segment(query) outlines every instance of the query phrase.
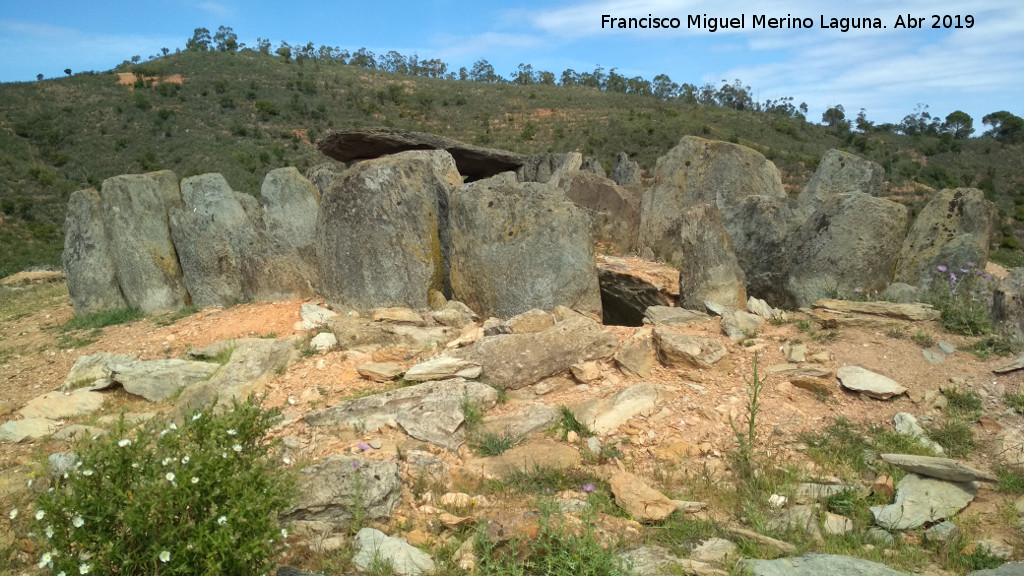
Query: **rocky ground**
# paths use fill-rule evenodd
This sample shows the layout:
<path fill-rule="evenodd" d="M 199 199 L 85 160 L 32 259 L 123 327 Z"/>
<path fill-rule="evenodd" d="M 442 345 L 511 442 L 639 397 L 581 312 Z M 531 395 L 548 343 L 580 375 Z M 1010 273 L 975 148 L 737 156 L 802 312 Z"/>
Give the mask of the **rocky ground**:
<path fill-rule="evenodd" d="M 378 487 L 381 513 L 365 523 L 394 538 L 409 574 L 428 566 L 439 547 L 459 548 L 453 557 L 467 569 L 475 561 L 464 542 L 478 524 L 489 521 L 488 535 L 500 540 L 500 531 L 530 535 L 539 505 L 534 492 L 517 488 L 523 477 L 560 469 L 564 485 L 542 488 L 570 517 L 591 517 L 601 535 L 629 552 L 640 572 L 674 563 L 685 573 L 738 573 L 740 555 L 765 559 L 744 566 L 760 574 L 844 572 L 837 563 L 853 560 L 805 554 L 816 552 L 885 560 L 900 570 L 938 575 L 968 572 L 936 543 L 943 529 L 963 533 L 953 554 L 970 554 L 980 545 L 1011 560 L 1024 555 L 1018 495 L 989 479 L 999 467 L 1018 463 L 1024 418 L 1006 404 L 1006 395 L 1024 392 L 1022 372 L 992 373 L 1009 358 L 980 358 L 966 351 L 977 340 L 944 333 L 936 323 L 849 312 L 791 312 L 730 340 L 719 317 L 645 327 L 603 326 L 566 309 L 530 314 L 505 322 L 483 321 L 455 303 L 436 302 L 434 311 L 378 310 L 373 317 L 314 319 L 314 301 L 294 300 L 201 309 L 187 315 L 142 319 L 99 329 L 63 330 L 73 313 L 61 278 L 8 279 L 0 291 L 0 437 L 0 511 L 31 501 L 29 482 L 49 454 L 69 450 L 74 425 L 103 428 L 107 415 L 168 413 L 210 391 L 266 392 L 266 405 L 282 409 L 284 421 L 272 431 L 296 466 L 314 467 L 307 476 L 339 480 L 338 458 L 351 457 L 398 468 L 398 485 Z M 968 423 L 977 444 L 957 461 L 976 470 L 963 477 L 937 479 L 933 463 L 897 474 L 895 502 L 924 498 L 924 518 L 911 527 L 907 506 L 869 526 L 826 510 L 826 499 L 807 492 L 841 490 L 838 484 L 866 494 L 880 479 L 815 463 L 805 433 L 820 434 L 837 419 L 892 430 L 897 413 L 913 415 L 925 428 L 945 422 L 956 394 L 974 392 L 983 405 Z M 384 545 L 383 535 L 363 529 L 353 538 L 345 502 L 317 502 L 301 495 L 292 519 L 291 553 L 283 563 L 320 571 L 333 559 Z M 202 360 L 204 348 L 226 340 L 237 341 L 223 370 L 188 383 L 184 393 L 153 390 L 144 378 L 127 378 L 96 392 L 71 372 L 79 356 L 124 353 L 118 365 L 176 359 Z M 729 420 L 744 428 L 755 358 L 759 376 L 766 378 L 756 422 L 755 459 L 760 468 L 786 470 L 771 491 L 755 494 L 756 510 L 740 505 L 741 482 L 734 457 L 739 447 Z M 0 573 L 28 573 L 33 545 L 4 514 L 0 520 Z M 840 385 L 851 386 L 850 366 L 891 378 L 894 390 L 854 392 Z M 673 276 L 653 263 L 619 258 L 632 273 L 665 288 Z M 709 523 L 720 538 L 665 539 L 670 526 Z M 486 435 L 515 437 L 523 443 L 499 455 L 483 455 Z M 564 406 L 592 432 L 564 432 Z M 961 504 L 939 504 L 939 492 L 953 486 L 961 491 Z M 332 333 L 341 343 L 318 350 L 309 336 Z M 923 496 L 910 496 L 915 481 L 936 484 Z M 41 432 L 23 432 L 18 425 L 38 416 Z M 783 566 L 762 563 L 779 556 L 798 556 Z M 407 542 L 428 553 L 420 556 L 405 548 Z M 881 541 L 867 545 L 869 529 Z M 422 364 L 439 355 L 447 361 Z"/>

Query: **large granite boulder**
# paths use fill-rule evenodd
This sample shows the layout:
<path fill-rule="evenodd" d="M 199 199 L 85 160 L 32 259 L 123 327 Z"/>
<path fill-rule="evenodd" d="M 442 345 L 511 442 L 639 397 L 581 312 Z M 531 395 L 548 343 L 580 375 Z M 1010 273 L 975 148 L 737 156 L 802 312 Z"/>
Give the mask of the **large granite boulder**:
<path fill-rule="evenodd" d="M 680 268 L 680 279 L 679 308 L 701 309 L 705 302 L 713 302 L 728 308 L 738 309 L 745 306 L 747 299 L 744 274 L 733 251 L 731 240 L 725 229 L 719 211 L 710 204 L 701 204 L 683 210 L 681 214 L 679 253 L 678 260 L 672 263 Z"/>
<path fill-rule="evenodd" d="M 268 173 L 261 187 L 258 212 L 253 208 L 245 210 L 261 233 L 262 239 L 257 262 L 252 266 L 261 272 L 250 279 L 252 297 L 261 300 L 272 300 L 313 296 L 317 278 L 316 255 L 317 219 L 321 197 L 319 191 L 293 167 L 275 169 Z"/>
<path fill-rule="evenodd" d="M 335 177 L 347 168 L 344 163 L 331 160 L 327 160 L 308 169 L 304 175 L 307 180 L 314 185 L 321 197 L 328 191 Z"/>
<path fill-rule="evenodd" d="M 128 307 L 117 281 L 117 272 L 106 234 L 102 217 L 100 195 L 93 189 L 76 191 L 71 195 L 65 222 L 65 242 L 62 260 L 72 304 L 76 313 L 81 315 Z"/>
<path fill-rule="evenodd" d="M 796 232 L 793 264 L 787 284 L 789 295 L 798 306 L 806 306 L 821 298 L 850 295 L 860 292 L 881 292 L 890 284 L 907 223 L 907 209 L 903 205 L 862 193 L 834 195 L 822 201 L 816 210 L 809 215 Z"/>
<path fill-rule="evenodd" d="M 859 192 L 874 196 L 881 196 L 884 179 L 884 169 L 878 163 L 864 159 L 847 152 L 831 149 L 823 155 L 815 172 L 798 199 L 800 205 L 814 207 L 830 197 L 840 194 Z"/>
<path fill-rule="evenodd" d="M 336 178 L 324 198 L 316 223 L 316 244 L 320 292 L 327 302 L 337 307 L 360 309 L 395 306 L 428 308 L 428 293 L 432 290 L 442 291 L 445 286 L 444 252 L 447 245 L 445 219 L 451 189 L 462 181 L 452 157 L 445 151 L 409 151 L 359 163 Z"/>
<path fill-rule="evenodd" d="M 329 157 L 344 162 L 369 159 L 411 150 L 445 150 L 453 157 L 459 173 L 471 180 L 486 178 L 507 171 L 514 171 L 524 164 L 525 157 L 506 151 L 482 148 L 437 135 L 391 128 L 367 127 L 328 134 L 317 143 L 319 150 Z"/>
<path fill-rule="evenodd" d="M 620 186 L 633 186 L 641 183 L 642 177 L 640 166 L 637 162 L 630 160 L 626 152 L 620 152 L 615 159 L 611 177 L 614 182 Z"/>
<path fill-rule="evenodd" d="M 1024 336 L 1024 268 L 1011 268 L 1006 278 L 999 280 L 993 292 L 992 314 L 993 322 L 997 330 L 1003 333 L 1011 335 Z"/>
<path fill-rule="evenodd" d="M 510 317 L 533 308 L 550 309 L 560 305 L 600 315 L 601 304 L 594 250 L 590 240 L 590 220 L 585 211 L 568 201 L 561 190 L 553 186 L 535 183 L 517 183 L 508 174 L 460 186 L 453 191 L 449 202 L 450 270 L 452 295 L 482 316 Z"/>
<path fill-rule="evenodd" d="M 793 238 L 801 222 L 800 212 L 794 209 L 788 198 L 772 196 L 748 196 L 741 201 L 739 205 L 731 214 L 731 226 L 726 225 L 736 259 L 746 278 L 746 290 L 748 294 L 765 300 L 774 307 L 790 308 L 793 304 L 785 288 L 787 278 L 793 265 L 794 251 Z"/>
<path fill-rule="evenodd" d="M 192 297 L 193 304 L 200 307 L 217 305 L 226 306 L 248 299 L 251 295 L 247 289 L 245 259 L 259 250 L 259 237 L 227 181 L 219 174 L 205 174 L 184 179 L 181 183 L 183 207 L 170 210 L 170 229 L 182 269 L 184 281 Z"/>
<path fill-rule="evenodd" d="M 119 285 L 128 305 L 148 314 L 172 311 L 184 307 L 189 300 L 168 225 L 168 211 L 181 206 L 181 197 L 176 176 L 170 170 L 138 175 L 123 175 L 109 178 L 103 182 L 100 197 L 103 223 L 116 269 Z"/>
<path fill-rule="evenodd" d="M 761 154 L 747 147 L 685 135 L 681 142 L 656 162 L 654 185 L 645 192 L 642 200 L 640 221 L 639 246 L 650 247 L 656 255 L 667 260 L 677 250 L 684 209 L 702 204 L 711 204 L 721 213 L 725 229 L 732 238 L 742 233 L 741 222 L 737 216 L 744 199 L 751 196 L 786 197 L 777 168 Z"/>
<path fill-rule="evenodd" d="M 583 158 L 579 151 L 561 154 L 543 153 L 528 157 L 517 171 L 517 179 L 521 182 L 551 183 L 557 185 L 562 178 L 581 169 Z"/>
<path fill-rule="evenodd" d="M 587 211 L 591 220 L 591 237 L 594 244 L 602 247 L 602 252 L 621 255 L 629 253 L 635 248 L 639 225 L 639 215 L 640 201 L 639 195 L 632 191 L 617 185 L 611 180 L 589 172 L 578 171 L 561 179 L 560 185 L 565 191 L 566 197 L 576 205 Z"/>
<path fill-rule="evenodd" d="M 918 286 L 934 277 L 937 266 L 941 265 L 960 276 L 959 270 L 974 268 L 971 273 L 983 268 L 988 256 L 990 240 L 997 214 L 995 205 L 986 199 L 983 191 L 972 188 L 945 189 L 937 193 L 918 215 L 904 240 L 896 272 L 896 281 Z"/>

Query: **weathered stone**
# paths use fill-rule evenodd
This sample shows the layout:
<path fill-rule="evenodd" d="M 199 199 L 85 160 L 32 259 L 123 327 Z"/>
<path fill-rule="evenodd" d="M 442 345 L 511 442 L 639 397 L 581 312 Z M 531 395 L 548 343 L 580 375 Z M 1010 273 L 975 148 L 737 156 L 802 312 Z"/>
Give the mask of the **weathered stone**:
<path fill-rule="evenodd" d="M 216 399 L 219 406 L 226 407 L 231 405 L 232 400 L 243 400 L 251 394 L 259 394 L 270 380 L 282 372 L 294 358 L 295 349 L 290 342 L 283 340 L 252 338 L 244 338 L 231 341 L 225 345 L 231 352 L 229 359 L 209 380 L 184 388 L 176 403 L 177 407 L 184 412 L 200 408 Z"/>
<path fill-rule="evenodd" d="M 630 418 L 636 415 L 649 413 L 656 407 L 660 393 L 657 387 L 652 384 L 643 383 L 626 388 L 607 398 L 597 398 L 585 401 L 570 408 L 577 419 L 595 434 L 608 434 L 615 431 Z"/>
<path fill-rule="evenodd" d="M 447 151 L 453 158 L 460 174 L 465 175 L 468 180 L 477 180 L 519 168 L 525 161 L 525 157 L 506 151 L 481 148 L 436 135 L 390 128 L 372 127 L 330 133 L 317 143 L 319 150 L 327 156 L 339 161 L 364 160 L 405 151 L 430 149 Z"/>
<path fill-rule="evenodd" d="M 20 420 L 6 422 L 0 426 L 0 440 L 14 443 L 18 443 L 28 439 L 37 439 L 48 435 L 56 431 L 58 427 L 57 422 L 46 418 L 31 417 Z"/>
<path fill-rule="evenodd" d="M 183 179 L 181 183 L 182 207 L 169 209 L 170 231 L 182 270 L 183 278 L 194 305 L 201 307 L 212 306 L 229 306 L 251 298 L 246 277 L 258 273 L 248 265 L 253 253 L 257 253 L 261 248 L 257 232 L 225 178 L 220 174 L 207 174 Z"/>
<path fill-rule="evenodd" d="M 826 512 L 822 527 L 825 533 L 836 536 L 841 536 L 852 532 L 854 528 L 854 524 L 852 520 L 846 517 L 836 514 Z"/>
<path fill-rule="evenodd" d="M 168 227 L 168 210 L 181 206 L 181 197 L 176 176 L 170 170 L 146 174 L 118 176 L 106 179 L 102 184 L 101 197 L 102 217 L 121 292 L 129 306 L 149 314 L 173 311 L 183 307 L 186 302 L 187 294 L 177 256 Z"/>
<path fill-rule="evenodd" d="M 373 350 L 398 345 L 397 336 L 392 332 L 385 329 L 384 325 L 372 322 L 366 319 L 357 317 L 338 316 L 328 319 L 327 325 L 338 341 L 339 348 L 343 350 Z"/>
<path fill-rule="evenodd" d="M 840 312 L 866 314 L 910 321 L 931 321 L 938 320 L 941 315 L 940 311 L 928 304 L 916 303 L 896 303 L 880 301 L 863 302 L 832 299 L 820 299 L 813 303 L 814 308 L 822 308 Z"/>
<path fill-rule="evenodd" d="M 547 312 L 537 309 L 532 309 L 516 315 L 504 322 L 504 324 L 508 329 L 507 333 L 514 334 L 526 334 L 542 332 L 554 326 L 555 320 L 553 316 Z"/>
<path fill-rule="evenodd" d="M 309 346 L 313 349 L 319 351 L 325 351 L 335 347 L 339 344 L 337 338 L 332 332 L 323 332 L 313 337 L 309 342 Z"/>
<path fill-rule="evenodd" d="M 61 387 L 62 390 L 90 385 L 96 381 L 110 379 L 112 371 L 112 366 L 132 362 L 136 358 L 130 354 L 120 354 L 98 353 L 91 355 L 78 357 Z"/>
<path fill-rule="evenodd" d="M 649 378 L 657 358 L 650 330 L 644 329 L 636 332 L 624 342 L 614 357 L 616 363 L 625 374 L 640 378 Z"/>
<path fill-rule="evenodd" d="M 1015 267 L 1009 270 L 1007 277 L 999 280 L 993 292 L 992 317 L 994 325 L 1002 333 L 1019 337 L 1024 334 L 1024 268 Z"/>
<path fill-rule="evenodd" d="M 497 392 L 489 386 L 459 378 L 410 386 L 371 396 L 348 401 L 305 415 L 305 423 L 310 426 L 358 426 L 370 430 L 384 426 L 390 421 L 397 422 L 409 436 L 452 450 L 458 449 L 464 442 L 462 423 L 466 420 L 462 407 L 468 402 L 486 411 L 497 403 Z"/>
<path fill-rule="evenodd" d="M 620 152 L 616 157 L 614 163 L 611 177 L 614 182 L 620 186 L 629 186 L 641 183 L 641 170 L 638 163 L 629 159 L 628 155 L 624 152 Z"/>
<path fill-rule="evenodd" d="M 335 177 L 346 169 L 345 163 L 330 160 L 310 167 L 303 176 L 317 189 L 320 196 L 326 193 L 329 189 Z"/>
<path fill-rule="evenodd" d="M 705 563 L 690 559 L 684 559 L 675 555 L 669 550 L 660 546 L 645 546 L 620 553 L 621 557 L 631 568 L 631 573 L 637 576 L 660 576 L 678 573 L 700 576 L 727 576 L 727 572 L 715 568 Z"/>
<path fill-rule="evenodd" d="M 945 359 L 944 355 L 939 352 L 929 349 L 922 349 L 922 356 L 931 364 L 939 364 L 944 363 Z"/>
<path fill-rule="evenodd" d="M 635 193 L 616 185 L 613 181 L 591 173 L 577 172 L 562 180 L 560 185 L 565 191 L 566 197 L 589 214 L 591 223 L 590 233 L 592 242 L 602 248 L 602 252 L 622 255 L 630 252 L 635 248 L 639 225 L 639 213 L 640 197 Z"/>
<path fill-rule="evenodd" d="M 471 345 L 451 353 L 456 357 L 480 364 L 483 368 L 482 377 L 488 382 L 499 387 L 513 390 L 528 386 L 545 378 L 567 370 L 576 362 L 606 358 L 614 354 L 619 340 L 613 335 L 604 332 L 598 323 L 579 315 L 562 322 L 543 332 L 532 334 L 507 334 L 482 338 Z"/>
<path fill-rule="evenodd" d="M 949 541 L 959 533 L 959 528 L 953 523 L 949 521 L 943 521 L 925 530 L 924 535 L 925 541 L 931 543 L 941 543 Z"/>
<path fill-rule="evenodd" d="M 525 438 L 535 432 L 548 428 L 560 416 L 560 411 L 554 407 L 543 405 L 536 405 L 527 407 L 500 417 L 486 417 L 480 424 L 482 431 L 497 434 L 507 433 L 514 438 Z"/>
<path fill-rule="evenodd" d="M 58 420 L 62 418 L 78 416 L 93 413 L 101 408 L 105 398 L 103 394 L 85 389 L 77 389 L 69 393 L 57 391 L 47 393 L 32 399 L 19 411 L 24 418 L 45 418 L 53 420 Z"/>
<path fill-rule="evenodd" d="M 665 519 L 676 510 L 675 504 L 665 495 L 649 486 L 636 476 L 628 472 L 620 471 L 612 475 L 609 483 L 617 505 L 629 513 L 633 519 L 642 522 L 656 522 Z"/>
<path fill-rule="evenodd" d="M 836 195 L 857 192 L 877 197 L 882 195 L 882 187 L 884 180 L 884 168 L 875 162 L 861 158 L 847 152 L 831 149 L 823 155 L 814 174 L 797 199 L 801 206 L 815 206 Z"/>
<path fill-rule="evenodd" d="M 106 234 L 102 216 L 100 195 L 93 189 L 76 191 L 70 196 L 65 223 L 65 238 L 62 259 L 63 267 L 66 274 L 69 293 L 76 314 L 82 315 L 128 307 L 117 281 L 117 270 Z"/>
<path fill-rule="evenodd" d="M 111 379 L 122 386 L 128 392 L 142 397 L 153 402 L 161 401 L 170 398 L 183 388 L 208 379 L 220 366 L 214 363 L 190 361 L 174 359 L 143 361 L 112 365 Z"/>
<path fill-rule="evenodd" d="M 663 328 L 656 327 L 653 331 L 654 340 L 661 362 L 667 366 L 689 366 L 701 368 L 709 368 L 727 355 L 726 347 L 717 340 L 689 336 L 673 332 Z"/>
<path fill-rule="evenodd" d="M 908 474 L 898 483 L 894 504 L 883 506 L 876 506 L 869 508 L 877 524 L 888 530 L 908 530 L 916 528 L 926 523 L 939 521 L 952 516 L 964 508 L 973 500 L 978 488 L 978 482 L 968 482 L 956 483 L 920 476 L 916 474 Z"/>
<path fill-rule="evenodd" d="M 362 376 L 372 380 L 381 382 L 395 379 L 399 376 L 404 373 L 405 369 L 402 365 L 395 363 L 369 363 L 357 367 L 357 372 Z"/>
<path fill-rule="evenodd" d="M 777 532 L 797 532 L 805 535 L 809 538 L 821 542 L 823 538 L 819 522 L 817 505 L 797 505 L 783 511 L 765 521 L 765 527 L 769 530 Z"/>
<path fill-rule="evenodd" d="M 654 177 L 656 183 L 644 193 L 641 208 L 641 221 L 638 245 L 651 248 L 656 256 L 666 259 L 672 258 L 679 245 L 680 227 L 684 222 L 680 216 L 685 209 L 701 204 L 712 204 L 721 214 L 725 229 L 731 238 L 740 232 L 740 228 L 733 225 L 743 199 L 752 196 L 786 198 L 779 173 L 775 166 L 756 151 L 739 145 L 707 140 L 692 136 L 684 136 L 678 145 L 657 160 Z"/>
<path fill-rule="evenodd" d="M 451 239 L 450 264 L 452 294 L 479 314 L 506 318 L 534 308 L 549 310 L 560 305 L 601 316 L 601 302 L 594 250 L 589 237 L 590 220 L 584 211 L 567 200 L 561 190 L 549 185 L 533 183 L 511 183 L 500 177 L 459 186 L 452 193 L 449 205 L 449 227 Z"/>
<path fill-rule="evenodd" d="M 683 308 L 698 308 L 705 302 L 710 301 L 729 308 L 743 308 L 747 300 L 745 275 L 740 267 L 718 209 L 710 204 L 699 204 L 685 209 L 679 216 L 680 243 L 667 262 L 680 269 L 679 284 L 679 306 Z"/>
<path fill-rule="evenodd" d="M 476 363 L 448 356 L 439 356 L 417 364 L 407 370 L 404 376 L 405 380 L 419 382 L 452 378 L 458 377 L 471 379 L 479 376 L 481 372 L 481 366 Z"/>
<path fill-rule="evenodd" d="M 997 568 L 978 570 L 970 572 L 967 576 L 1024 576 L 1024 562 L 1009 562 L 1002 565 Z"/>
<path fill-rule="evenodd" d="M 809 553 L 799 557 L 792 557 L 773 560 L 744 560 L 741 564 L 742 569 L 749 570 L 752 576 L 820 576 L 826 574 L 850 576 L 910 576 L 905 572 L 899 572 L 883 564 L 857 558 L 838 555 Z"/>
<path fill-rule="evenodd" d="M 377 308 L 372 311 L 372 320 L 375 322 L 383 322 L 405 324 L 409 324 L 417 326 L 425 326 L 425 321 L 421 315 L 410 309 L 402 307 L 391 307 L 387 308 Z"/>
<path fill-rule="evenodd" d="M 944 355 L 951 355 L 955 353 L 956 349 L 954 345 L 950 343 L 943 341 L 937 341 L 936 345 Z"/>
<path fill-rule="evenodd" d="M 738 341 L 755 337 L 761 325 L 765 320 L 761 317 L 742 310 L 730 310 L 723 313 L 721 322 L 722 332 L 733 341 Z"/>
<path fill-rule="evenodd" d="M 738 546 L 731 541 L 720 538 L 709 538 L 701 543 L 693 549 L 690 555 L 691 559 L 696 561 L 717 564 L 727 564 L 729 561 L 738 557 Z"/>
<path fill-rule="evenodd" d="M 926 432 L 918 423 L 916 418 L 912 415 L 908 413 L 897 413 L 894 417 L 894 423 L 895 429 L 898 434 L 917 439 L 919 444 L 928 449 L 937 455 L 941 455 L 945 452 L 941 446 L 929 438 Z"/>
<path fill-rule="evenodd" d="M 749 295 L 746 305 L 746 311 L 768 320 L 776 319 L 782 317 L 783 313 L 779 310 L 773 308 L 764 300 Z"/>
<path fill-rule="evenodd" d="M 355 503 L 359 502 L 365 520 L 387 520 L 401 501 L 401 474 L 397 463 L 365 460 L 338 455 L 329 455 L 319 462 L 300 471 L 298 480 L 297 501 L 284 515 L 287 520 L 318 521 L 346 525 L 354 519 Z"/>
<path fill-rule="evenodd" d="M 919 302 L 921 299 L 921 288 L 900 282 L 893 282 L 882 291 L 879 295 L 879 300 L 905 304 Z"/>
<path fill-rule="evenodd" d="M 903 243 L 896 272 L 896 280 L 917 286 L 940 275 L 944 281 L 947 275 L 937 271 L 936 266 L 945 266 L 949 272 L 962 276 L 960 269 L 968 269 L 971 274 L 983 269 L 988 257 L 989 245 L 996 221 L 997 211 L 995 205 L 986 199 L 984 191 L 974 188 L 943 189 L 934 195 L 917 216 Z"/>
<path fill-rule="evenodd" d="M 444 219 L 452 187 L 460 182 L 461 178 L 450 155 L 442 151 L 412 151 L 360 163 L 340 175 L 323 198 L 316 220 L 316 256 L 319 268 L 319 290 L 327 302 L 336 307 L 363 309 L 391 306 L 426 308 L 429 290 L 443 290 L 446 282 L 443 255 L 447 242 Z"/>
<path fill-rule="evenodd" d="M 971 467 L 952 459 L 936 457 L 902 454 L 881 454 L 880 459 L 916 474 L 954 482 L 987 481 L 995 482 L 997 478 L 991 474 Z"/>
<path fill-rule="evenodd" d="M 497 456 L 484 458 L 470 459 L 465 466 L 467 470 L 480 471 L 486 476 L 501 478 L 507 477 L 517 473 L 531 473 L 537 468 L 564 470 L 577 466 L 583 460 L 578 450 L 567 445 L 547 440 L 539 440 L 517 446 Z"/>
<path fill-rule="evenodd" d="M 805 220 L 794 235 L 793 266 L 786 286 L 795 306 L 805 306 L 832 293 L 851 294 L 858 292 L 879 292 L 889 285 L 907 223 L 907 208 L 895 202 L 859 193 L 834 195 L 825 200 Z"/>
<path fill-rule="evenodd" d="M 699 311 L 673 307 L 663 306 L 649 306 L 644 313 L 644 324 L 648 324 L 658 326 L 682 326 L 687 324 L 706 321 L 710 319 L 709 315 Z"/>
<path fill-rule="evenodd" d="M 603 321 L 606 325 L 639 326 L 644 323 L 644 315 L 648 308 L 653 306 L 668 307 L 669 302 L 661 293 L 659 289 L 650 283 L 630 274 L 617 272 L 606 267 L 599 267 L 598 272 L 600 287 L 603 317 Z"/>
<path fill-rule="evenodd" d="M 747 294 L 764 299 L 774 307 L 795 308 L 786 288 L 786 282 L 791 270 L 800 263 L 794 259 L 793 239 L 804 214 L 794 209 L 790 200 L 786 196 L 760 195 L 745 197 L 731 213 L 723 212 L 726 228 L 739 265 L 745 274 Z"/>
<path fill-rule="evenodd" d="M 837 371 L 837 376 L 842 387 L 852 391 L 861 393 L 876 399 L 886 399 L 906 393 L 906 389 L 895 381 L 887 377 L 857 366 L 844 366 Z"/>
<path fill-rule="evenodd" d="M 517 181 L 523 182 L 550 183 L 557 185 L 562 178 L 578 172 L 582 165 L 582 155 L 578 152 L 570 152 L 561 154 L 545 153 L 536 154 L 526 158 L 524 163 L 516 172 Z"/>

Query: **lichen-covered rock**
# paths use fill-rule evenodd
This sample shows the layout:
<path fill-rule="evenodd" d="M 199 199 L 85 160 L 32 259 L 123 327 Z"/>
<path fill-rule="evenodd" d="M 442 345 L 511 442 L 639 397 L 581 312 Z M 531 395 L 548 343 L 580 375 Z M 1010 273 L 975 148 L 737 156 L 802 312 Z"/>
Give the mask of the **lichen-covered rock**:
<path fill-rule="evenodd" d="M 93 189 L 76 191 L 71 195 L 65 222 L 65 241 L 62 261 L 67 280 L 70 298 L 76 313 L 81 315 L 128 307 L 117 281 L 116 267 L 110 249 L 102 219 L 100 195 Z"/>
<path fill-rule="evenodd" d="M 568 201 L 561 190 L 553 186 L 528 182 L 518 183 L 502 176 L 458 186 L 452 193 L 449 208 L 451 294 L 482 316 L 509 317 L 533 308 L 551 309 L 559 305 L 601 315 L 601 303 L 594 250 L 590 240 L 590 220 L 585 211 Z"/>
<path fill-rule="evenodd" d="M 316 222 L 316 248 L 321 296 L 334 307 L 362 309 L 391 306 L 427 308 L 429 290 L 443 290 L 445 284 L 444 251 L 445 218 L 450 190 L 462 181 L 452 157 L 445 151 L 410 151 L 359 163 L 336 178 L 323 200 Z"/>
<path fill-rule="evenodd" d="M 562 179 L 560 185 L 565 191 L 566 197 L 589 214 L 591 221 L 591 235 L 593 243 L 601 246 L 605 253 L 626 254 L 634 249 L 639 228 L 639 195 L 632 191 L 621 187 L 610 180 L 589 172 L 578 171 Z"/>
<path fill-rule="evenodd" d="M 993 293 L 992 315 L 994 324 L 999 331 L 1011 335 L 1024 336 L 1024 268 L 1011 268 L 1007 277 L 999 281 Z"/>
<path fill-rule="evenodd" d="M 813 206 L 835 195 L 855 192 L 859 192 L 874 196 L 881 196 L 885 170 L 878 163 L 864 159 L 847 152 L 831 149 L 824 154 L 812 177 L 798 199 L 801 206 Z"/>
<path fill-rule="evenodd" d="M 708 301 L 730 308 L 743 308 L 747 299 L 744 273 L 740 268 L 729 237 L 724 228 L 721 216 L 717 209 L 707 203 L 684 209 L 681 215 L 679 257 L 670 262 L 680 269 L 679 283 L 680 287 L 679 306 L 683 308 L 699 308 Z"/>
<path fill-rule="evenodd" d="M 251 297 L 262 300 L 275 300 L 296 297 L 308 297 L 314 294 L 313 288 L 317 281 L 316 225 L 320 201 L 320 195 L 317 189 L 293 167 L 275 169 L 267 174 L 261 188 L 259 203 L 260 208 L 256 228 L 260 232 L 261 242 L 256 261 L 250 265 L 261 272 L 249 277 Z M 252 210 L 247 208 L 246 213 L 253 217 Z"/>
<path fill-rule="evenodd" d="M 903 243 L 896 272 L 896 280 L 917 286 L 934 277 L 937 272 L 936 267 L 940 265 L 959 275 L 959 269 L 970 269 L 971 273 L 983 269 L 988 257 L 990 239 L 996 219 L 997 212 L 994 204 L 986 199 L 983 191 L 971 188 L 943 189 L 935 195 L 917 216 Z"/>

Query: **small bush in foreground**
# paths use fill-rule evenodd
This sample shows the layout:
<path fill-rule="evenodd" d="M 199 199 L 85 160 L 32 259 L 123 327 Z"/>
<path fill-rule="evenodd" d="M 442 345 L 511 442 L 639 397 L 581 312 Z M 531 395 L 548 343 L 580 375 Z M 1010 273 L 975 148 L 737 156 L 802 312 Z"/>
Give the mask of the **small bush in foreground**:
<path fill-rule="evenodd" d="M 35 502 L 36 536 L 41 554 L 37 564 L 58 574 L 259 574 L 271 571 L 270 560 L 282 550 L 286 533 L 278 524 L 277 514 L 291 503 L 295 483 L 268 455 L 270 447 L 262 440 L 278 414 L 264 410 L 252 399 L 223 414 L 215 416 L 213 405 L 184 419 L 182 425 L 152 423 L 135 432 L 123 418 L 108 435 L 83 442 L 77 447 L 78 463 Z"/>

